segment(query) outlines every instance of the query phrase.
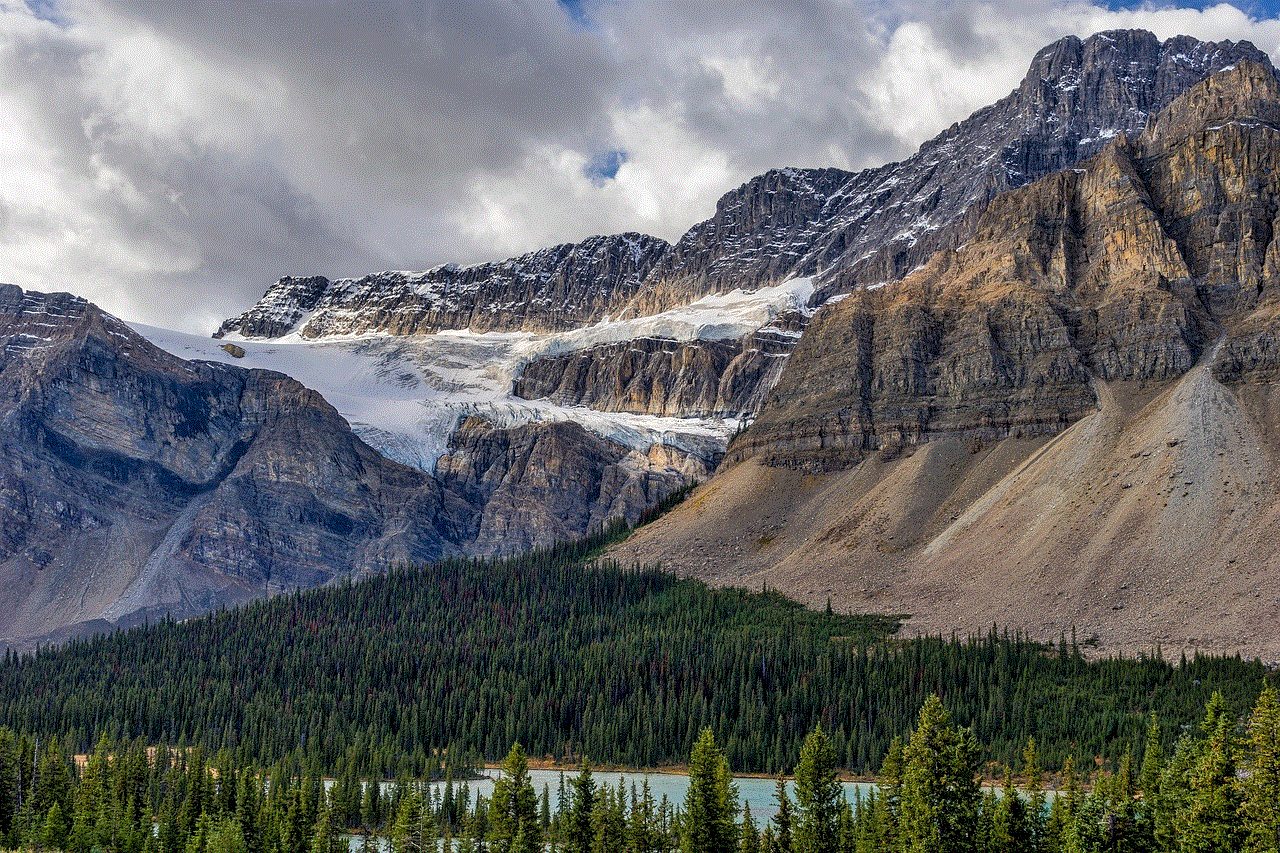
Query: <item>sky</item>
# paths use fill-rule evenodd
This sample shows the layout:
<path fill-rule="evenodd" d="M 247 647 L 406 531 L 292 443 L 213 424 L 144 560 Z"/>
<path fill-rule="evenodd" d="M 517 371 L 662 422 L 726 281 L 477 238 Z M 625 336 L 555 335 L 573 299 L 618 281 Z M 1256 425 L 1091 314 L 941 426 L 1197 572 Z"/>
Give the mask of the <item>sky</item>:
<path fill-rule="evenodd" d="M 1248 39 L 1280 61 L 1280 10 L 1275 3 L 899 2 L 655 3 L 623 0 L 275 3 L 0 0 L 0 280 L 34 290 L 75 292 L 128 320 L 204 334 L 251 305 L 280 275 L 338 276 L 503 258 L 596 234 L 640 231 L 671 240 L 714 212 L 716 199 L 755 175 L 779 166 L 864 168 L 903 158 L 939 131 L 1014 89 L 1038 48 L 1065 35 L 1132 26 L 1209 40 Z"/>

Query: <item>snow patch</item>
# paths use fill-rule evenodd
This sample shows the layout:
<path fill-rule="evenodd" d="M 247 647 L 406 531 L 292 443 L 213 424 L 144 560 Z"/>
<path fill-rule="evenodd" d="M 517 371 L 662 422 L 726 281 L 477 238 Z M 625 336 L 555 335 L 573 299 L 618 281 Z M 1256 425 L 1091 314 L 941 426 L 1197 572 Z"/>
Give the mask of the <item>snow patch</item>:
<path fill-rule="evenodd" d="M 391 459 L 431 473 L 461 419 L 475 414 L 502 426 L 573 420 L 591 431 L 642 453 L 657 444 L 707 456 L 723 448 L 737 427 L 736 420 L 683 418 L 604 412 L 512 397 L 513 382 L 523 366 L 536 358 L 581 350 L 600 344 L 658 336 L 682 341 L 731 339 L 751 334 L 784 312 L 803 311 L 815 287 L 808 277 L 751 292 L 739 290 L 707 296 L 683 307 L 651 316 L 617 321 L 607 320 L 570 332 L 538 335 L 526 332 L 476 333 L 465 330 L 399 338 L 383 333 L 303 339 L 296 330 L 272 341 L 229 334 L 220 341 L 134 323 L 133 330 L 175 356 L 278 371 L 317 391 L 346 418 L 359 437 Z M 230 339 L 245 352 L 239 359 L 220 348 Z"/>

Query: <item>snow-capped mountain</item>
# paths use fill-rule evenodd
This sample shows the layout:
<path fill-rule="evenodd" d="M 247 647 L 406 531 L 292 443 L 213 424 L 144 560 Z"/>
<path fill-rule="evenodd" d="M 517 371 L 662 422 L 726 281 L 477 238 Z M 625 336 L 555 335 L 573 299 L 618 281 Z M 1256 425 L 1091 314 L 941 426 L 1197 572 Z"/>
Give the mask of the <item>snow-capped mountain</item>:
<path fill-rule="evenodd" d="M 1164 359 L 1134 382 L 1173 382 L 1200 359 L 1228 301 L 1249 290 L 1222 270 L 1255 269 L 1254 295 L 1271 279 L 1270 220 L 1205 191 L 1206 218 L 1169 200 L 1123 195 L 1135 212 L 1108 240 L 1140 247 L 1108 267 L 1081 265 L 1113 244 L 1077 240 L 1092 197 L 1081 190 L 1112 156 L 1111 179 L 1132 187 L 1174 187 L 1142 173 L 1149 163 L 1126 148 L 1156 114 L 1182 116 L 1193 135 L 1212 72 L 1245 67 L 1251 92 L 1265 102 L 1276 73 L 1254 46 L 1117 32 L 1057 42 L 1038 53 L 1018 90 L 946 131 L 906 161 L 855 174 L 832 169 L 775 169 L 724 195 L 714 215 L 672 245 L 638 234 L 599 237 L 493 263 L 345 279 L 285 277 L 211 340 L 122 324 L 74 298 L 0 290 L 0 427 L 8 463 L 0 481 L 0 575 L 14 593 L 0 613 L 0 633 L 26 642 L 79 623 L 89 629 L 167 611 L 184 615 L 285 588 L 448 554 L 495 554 L 575 537 L 619 515 L 630 520 L 689 482 L 711 479 L 728 450 L 733 469 L 714 476 L 706 492 L 738 513 L 720 522 L 713 555 L 680 530 L 682 569 L 707 575 L 721 556 L 812 592 L 846 581 L 805 574 L 809 551 L 835 566 L 829 543 L 842 541 L 871 561 L 902 550 L 883 536 L 920 514 L 907 499 L 850 513 L 885 466 L 922 448 L 917 485 L 937 498 L 964 466 L 960 446 L 976 454 L 992 443 L 1045 440 L 1087 419 L 1094 391 L 1143 359 Z M 996 461 L 969 479 L 954 508 L 957 517 L 1001 475 Z M 1250 376 L 1249 353 L 1269 353 L 1271 336 L 1243 334 L 1229 349 Z M 1192 186 L 1212 187 L 1216 153 L 1182 167 Z M 772 546 L 781 528 L 808 525 L 818 533 L 782 554 Z M 959 296 L 966 281 L 995 301 L 973 314 Z M 1239 122 L 1242 101 L 1222 96 L 1222 123 Z M 1072 297 L 1027 297 L 1045 279 Z M 1191 89 L 1206 89 L 1192 107 L 1177 99 Z M 1126 300 L 1128 283 L 1141 282 L 1141 300 Z M 1144 222 L 1141 241 L 1124 228 Z M 755 505 L 769 509 L 752 528 Z"/>

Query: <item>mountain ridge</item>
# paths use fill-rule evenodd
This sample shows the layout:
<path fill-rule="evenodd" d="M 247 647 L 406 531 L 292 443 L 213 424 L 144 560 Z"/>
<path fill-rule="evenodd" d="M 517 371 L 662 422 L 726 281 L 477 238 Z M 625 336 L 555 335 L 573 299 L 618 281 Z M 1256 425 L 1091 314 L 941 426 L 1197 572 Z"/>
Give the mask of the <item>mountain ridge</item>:
<path fill-rule="evenodd" d="M 661 562 L 722 583 L 768 583 L 816 606 L 827 594 L 841 607 L 914 613 L 907 629 L 965 632 L 995 623 L 1016 626 L 1045 639 L 1075 627 L 1095 637 L 1099 649 L 1135 653 L 1151 647 L 1234 649 L 1280 661 L 1280 547 L 1266 536 L 1280 513 L 1275 339 L 1280 326 L 1280 86 L 1271 67 L 1243 61 L 1198 84 L 1159 113 L 1136 139 L 1120 134 L 1103 151 L 1076 167 L 1003 194 L 987 206 L 970 243 L 938 253 L 899 283 L 861 292 L 818 312 L 755 423 L 734 442 L 717 477 L 682 506 L 616 550 L 620 558 Z"/>
<path fill-rule="evenodd" d="M 769 286 L 793 277 L 820 277 L 811 305 L 861 285 L 897 279 L 936 250 L 962 240 L 964 216 L 996 195 L 1097 153 L 1116 133 L 1140 133 L 1150 113 L 1208 74 L 1245 59 L 1271 66 L 1268 56 L 1248 42 L 1202 42 L 1184 35 L 1161 41 L 1145 30 L 1115 30 L 1083 39 L 1069 35 L 1037 51 L 1022 82 L 1005 98 L 950 126 L 905 160 L 856 172 L 830 168 L 777 168 L 755 177 L 718 199 L 714 216 L 692 226 L 673 244 L 635 233 L 595 237 L 510 259 L 458 268 L 452 264 L 415 274 L 383 274 L 333 282 L 319 278 L 281 279 L 255 308 L 225 322 L 216 335 L 280 336 L 317 309 L 320 313 L 296 328 L 304 337 L 371 332 L 414 334 L 449 328 L 540 331 L 596 322 L 603 314 L 644 315 L 657 313 L 707 294 Z M 525 299 L 531 305 L 564 295 L 563 289 L 511 285 L 509 275 L 545 276 L 550 255 L 614 253 L 618 246 L 644 246 L 630 266 L 613 261 L 586 268 L 608 272 L 597 281 L 598 292 L 575 311 L 515 313 L 502 307 Z M 434 292 L 410 295 L 409 279 Z M 273 322 L 268 317 L 283 310 L 292 323 Z M 457 298 L 454 292 L 469 285 L 476 293 Z"/>
<path fill-rule="evenodd" d="M 650 429 L 624 444 L 564 419 L 524 423 L 532 400 L 644 415 L 758 416 L 733 442 L 716 475 L 684 506 L 617 552 L 723 582 L 767 583 L 811 603 L 915 613 L 914 626 L 936 631 L 947 618 L 987 625 L 1001 594 L 1018 599 L 996 616 L 1045 636 L 1061 623 L 1027 621 L 1033 597 L 1053 583 L 1068 597 L 1052 604 L 1120 648 L 1132 638 L 1106 633 L 1126 565 L 1140 567 L 1151 601 L 1189 620 L 1179 594 L 1213 598 L 1205 577 L 1156 595 L 1155 582 L 1172 583 L 1167 564 L 1136 547 L 1145 535 L 1173 543 L 1161 551 L 1214 565 L 1211 544 L 1270 567 L 1274 555 L 1226 513 L 1234 499 L 1254 525 L 1270 524 L 1271 420 L 1280 413 L 1269 383 L 1280 371 L 1277 217 L 1274 67 L 1255 47 L 1125 32 L 1061 40 L 1039 52 L 1019 90 L 940 135 L 909 160 L 858 173 L 775 169 L 724 195 L 714 215 L 673 245 L 637 234 L 595 238 L 495 263 L 348 279 L 286 278 L 219 333 L 226 338 L 419 338 L 446 327 L 503 331 L 593 326 L 729 287 L 744 291 L 786 279 L 755 331 L 691 315 L 692 340 L 583 335 L 587 349 L 541 348 L 499 396 L 508 410 L 447 409 L 448 442 L 428 472 L 377 454 L 320 395 L 281 375 L 171 357 L 92 308 L 22 320 L 27 301 L 66 312 L 69 298 L 2 290 L 0 441 L 10 459 L 0 487 L 0 575 L 17 593 L 0 616 L 0 632 L 28 637 L 170 611 L 186 614 L 291 585 L 310 585 L 391 561 L 525 548 L 581 534 L 619 514 L 630 519 L 716 467 L 721 439 L 704 435 L 688 447 Z M 481 367 L 438 361 L 429 372 L 363 340 L 384 380 L 424 391 L 477 381 Z M 1235 586 L 1213 643 L 1230 643 L 1261 611 Z M 1222 485 L 1174 492 L 1190 463 L 1220 465 Z M 1202 414 L 1195 440 L 1169 426 Z M 1064 576 L 1051 570 L 1058 562 L 1097 570 Z M 813 291 L 817 315 L 789 302 Z M 1251 569 L 1240 577 L 1269 591 L 1267 576 Z M 1171 621 L 1149 635 L 1175 637 Z"/>

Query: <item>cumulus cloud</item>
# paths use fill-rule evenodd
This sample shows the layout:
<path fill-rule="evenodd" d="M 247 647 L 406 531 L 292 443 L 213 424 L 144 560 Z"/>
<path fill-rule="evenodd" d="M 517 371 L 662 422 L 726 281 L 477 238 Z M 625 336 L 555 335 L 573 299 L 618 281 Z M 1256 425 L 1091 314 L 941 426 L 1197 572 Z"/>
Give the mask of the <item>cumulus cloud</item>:
<path fill-rule="evenodd" d="M 1280 23 L 1225 3 L 1193 9 L 1147 4 L 1131 9 L 1085 3 L 864 3 L 845 0 L 676 6 L 619 1 L 311 4 L 137 3 L 88 0 L 30 3 L 0 0 L 0 271 L 0 279 L 36 289 L 76 291 L 129 318 L 201 332 L 248 305 L 280 274 L 344 275 L 502 257 L 595 234 L 639 229 L 671 240 L 713 211 L 717 197 L 757 173 L 781 165 L 867 167 L 906 156 L 928 137 L 1013 89 L 1036 49 L 1063 35 L 1144 26 L 1163 38 L 1184 32 L 1204 39 L 1249 39 L 1274 55 L 1280 47 Z"/>

